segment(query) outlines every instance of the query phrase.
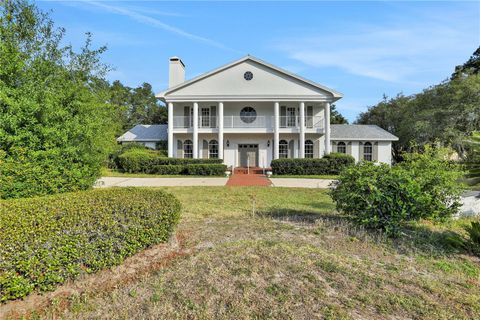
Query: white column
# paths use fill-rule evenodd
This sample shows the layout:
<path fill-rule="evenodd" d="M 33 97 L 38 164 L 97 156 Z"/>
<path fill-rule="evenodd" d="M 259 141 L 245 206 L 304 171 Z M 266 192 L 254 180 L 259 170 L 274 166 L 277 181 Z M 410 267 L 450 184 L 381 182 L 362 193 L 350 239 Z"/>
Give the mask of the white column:
<path fill-rule="evenodd" d="M 300 110 L 300 125 L 299 150 L 299 158 L 304 158 L 305 156 L 305 104 L 304 102 L 300 102 L 299 106 Z"/>
<path fill-rule="evenodd" d="M 219 157 L 220 159 L 224 159 L 224 132 L 223 128 L 224 126 L 224 118 L 223 102 L 219 102 L 218 105 L 218 147 Z"/>
<path fill-rule="evenodd" d="M 193 104 L 193 158 L 198 158 L 198 150 L 199 152 L 198 143 L 198 104 L 199 103 L 195 102 Z"/>
<path fill-rule="evenodd" d="M 169 102 L 168 105 L 168 157 L 173 157 L 173 150 L 174 146 L 173 135 L 173 103 Z"/>
<path fill-rule="evenodd" d="M 326 104 L 325 102 L 324 113 L 324 120 L 325 140 L 325 154 L 330 154 L 330 148 L 331 150 L 330 141 L 330 104 L 328 101 Z"/>
<path fill-rule="evenodd" d="M 275 102 L 274 107 L 274 159 L 278 159 L 279 157 L 279 123 L 280 119 L 279 114 L 280 113 L 279 102 Z"/>

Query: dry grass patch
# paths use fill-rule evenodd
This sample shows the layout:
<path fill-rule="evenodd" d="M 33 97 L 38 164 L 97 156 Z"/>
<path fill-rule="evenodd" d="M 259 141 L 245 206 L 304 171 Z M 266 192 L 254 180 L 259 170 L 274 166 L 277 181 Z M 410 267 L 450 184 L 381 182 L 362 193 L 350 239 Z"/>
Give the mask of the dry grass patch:
<path fill-rule="evenodd" d="M 79 297 L 66 312 L 58 312 L 52 307 L 47 317 L 58 315 L 66 319 L 114 318 L 119 319 L 145 318 L 184 319 L 401 319 L 407 318 L 430 319 L 471 319 L 480 317 L 480 262 L 459 247 L 427 242 L 441 240 L 445 228 L 457 235 L 462 222 L 446 226 L 423 226 L 409 231 L 401 240 L 393 241 L 352 226 L 343 218 L 333 213 L 333 205 L 325 191 L 305 189 L 261 188 L 186 187 L 182 188 L 166 188 L 181 200 L 184 210 L 178 230 L 187 236 L 185 247 L 191 249 L 192 254 L 181 258 L 134 283 L 125 285 L 101 295 Z"/>

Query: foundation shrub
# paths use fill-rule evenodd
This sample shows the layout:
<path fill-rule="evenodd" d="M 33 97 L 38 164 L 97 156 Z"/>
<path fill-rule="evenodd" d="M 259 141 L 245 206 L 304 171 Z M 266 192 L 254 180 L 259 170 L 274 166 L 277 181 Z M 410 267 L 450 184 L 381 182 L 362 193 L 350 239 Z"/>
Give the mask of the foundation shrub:
<path fill-rule="evenodd" d="M 51 290 L 68 279 L 73 279 L 82 273 L 91 273 L 104 268 L 119 264 L 127 257 L 151 245 L 167 241 L 179 219 L 180 203 L 175 197 L 160 190 L 132 188 L 106 189 L 61 194 L 52 196 L 0 201 L 0 302 L 24 297 L 33 291 L 42 291 Z"/>
<path fill-rule="evenodd" d="M 222 164 L 222 159 L 197 159 L 175 158 L 168 158 L 158 151 L 135 148 L 126 151 L 117 157 L 117 167 L 124 172 L 135 173 L 168 174 L 181 174 L 190 175 L 194 174 L 199 175 L 223 175 L 227 167 Z M 197 168 L 196 165 L 203 165 Z M 198 173 L 190 173 L 192 172 L 200 172 Z M 216 174 L 211 173 L 216 172 Z"/>
<path fill-rule="evenodd" d="M 290 159 L 279 159 L 273 160 L 271 164 L 273 173 L 279 175 L 319 175 L 338 174 L 345 168 L 355 163 L 355 159 L 351 156 L 346 154 L 334 153 L 321 158 Z"/>

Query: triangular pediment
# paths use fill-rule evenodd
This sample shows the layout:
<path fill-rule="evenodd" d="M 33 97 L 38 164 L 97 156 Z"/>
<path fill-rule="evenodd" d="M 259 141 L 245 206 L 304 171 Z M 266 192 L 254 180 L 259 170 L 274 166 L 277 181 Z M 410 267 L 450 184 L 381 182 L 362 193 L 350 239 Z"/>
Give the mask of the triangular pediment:
<path fill-rule="evenodd" d="M 165 91 L 161 96 L 167 100 L 173 99 L 198 97 L 200 99 L 209 99 L 215 97 L 229 97 L 233 98 L 238 97 L 261 97 L 265 98 L 274 97 L 280 98 L 285 97 L 305 97 L 309 99 L 328 100 L 338 100 L 342 95 L 335 91 L 305 79 L 257 59 L 250 56 L 205 74 Z M 249 80 L 245 79 L 245 72 L 250 72 L 253 77 Z"/>

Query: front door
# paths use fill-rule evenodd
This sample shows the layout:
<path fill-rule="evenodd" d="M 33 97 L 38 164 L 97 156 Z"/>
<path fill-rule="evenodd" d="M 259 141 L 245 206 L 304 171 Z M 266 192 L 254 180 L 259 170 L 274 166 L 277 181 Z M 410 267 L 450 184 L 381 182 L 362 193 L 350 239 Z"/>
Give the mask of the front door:
<path fill-rule="evenodd" d="M 243 167 L 257 167 L 258 165 L 258 145 L 256 144 L 239 144 L 239 150 L 240 166 Z"/>

